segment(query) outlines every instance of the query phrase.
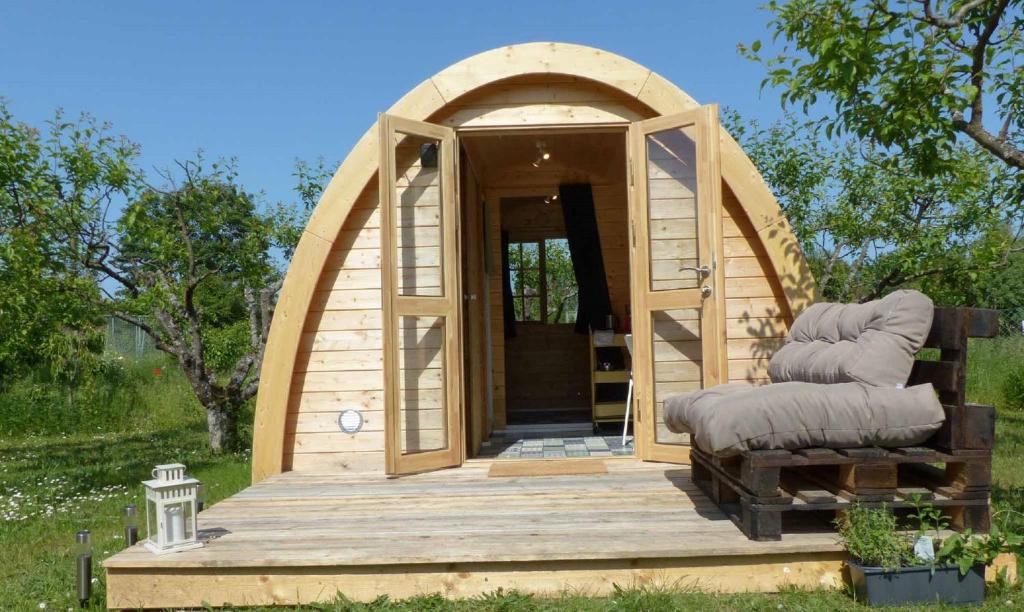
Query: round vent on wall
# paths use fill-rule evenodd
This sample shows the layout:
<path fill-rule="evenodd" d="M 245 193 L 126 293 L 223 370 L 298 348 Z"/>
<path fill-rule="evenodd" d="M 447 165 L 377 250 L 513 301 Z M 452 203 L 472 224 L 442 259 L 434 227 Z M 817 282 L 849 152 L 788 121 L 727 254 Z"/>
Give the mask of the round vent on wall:
<path fill-rule="evenodd" d="M 364 422 L 363 416 L 360 411 L 353 409 L 345 409 L 339 414 L 338 421 L 339 426 L 342 432 L 349 434 L 353 434 L 360 431 Z"/>

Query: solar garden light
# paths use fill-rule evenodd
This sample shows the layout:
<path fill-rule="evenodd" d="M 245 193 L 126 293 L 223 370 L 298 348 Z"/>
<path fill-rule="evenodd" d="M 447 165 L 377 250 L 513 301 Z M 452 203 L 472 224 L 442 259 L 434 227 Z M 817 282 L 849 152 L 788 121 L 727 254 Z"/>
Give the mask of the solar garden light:
<path fill-rule="evenodd" d="M 124 533 L 125 546 L 128 547 L 135 545 L 138 540 L 138 516 L 136 504 L 129 504 L 124 507 L 122 511 L 122 518 Z"/>
<path fill-rule="evenodd" d="M 205 484 L 204 486 L 200 481 L 197 488 L 197 512 L 201 512 L 204 510 L 207 496 Z"/>
<path fill-rule="evenodd" d="M 89 530 L 81 530 L 76 533 L 75 542 L 77 589 L 77 594 L 81 608 L 86 608 L 91 595 L 92 569 L 92 550 L 91 535 Z"/>
<path fill-rule="evenodd" d="M 144 543 L 149 550 L 156 554 L 162 554 L 197 548 L 203 545 L 197 538 L 197 497 L 200 481 L 185 475 L 185 465 L 179 463 L 156 466 L 152 471 L 153 479 L 144 482 L 146 501 L 146 518 L 148 539 Z"/>

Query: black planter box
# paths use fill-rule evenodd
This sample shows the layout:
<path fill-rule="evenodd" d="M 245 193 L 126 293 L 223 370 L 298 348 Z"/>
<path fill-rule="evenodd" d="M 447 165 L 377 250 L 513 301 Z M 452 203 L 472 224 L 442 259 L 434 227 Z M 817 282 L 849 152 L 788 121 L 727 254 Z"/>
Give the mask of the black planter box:
<path fill-rule="evenodd" d="M 981 604 L 984 598 L 985 586 L 985 567 L 982 563 L 974 566 L 962 577 L 957 566 L 925 566 L 905 567 L 895 571 L 889 571 L 879 567 L 863 566 L 851 560 L 849 566 L 851 580 L 857 600 L 872 605 L 893 605 L 916 603 Z"/>

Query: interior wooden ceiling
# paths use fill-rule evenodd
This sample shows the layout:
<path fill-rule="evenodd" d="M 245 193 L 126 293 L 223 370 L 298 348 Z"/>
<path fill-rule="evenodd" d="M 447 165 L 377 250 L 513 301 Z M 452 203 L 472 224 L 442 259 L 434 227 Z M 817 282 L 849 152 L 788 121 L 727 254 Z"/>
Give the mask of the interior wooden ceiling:
<path fill-rule="evenodd" d="M 555 186 L 568 182 L 589 182 L 593 184 L 611 184 L 624 182 L 626 174 L 626 132 L 565 132 L 561 133 L 535 134 L 469 135 L 462 138 L 472 169 L 485 187 L 542 186 Z M 539 152 L 538 145 L 541 141 L 551 158 L 539 162 L 538 168 L 533 165 L 538 159 Z"/>

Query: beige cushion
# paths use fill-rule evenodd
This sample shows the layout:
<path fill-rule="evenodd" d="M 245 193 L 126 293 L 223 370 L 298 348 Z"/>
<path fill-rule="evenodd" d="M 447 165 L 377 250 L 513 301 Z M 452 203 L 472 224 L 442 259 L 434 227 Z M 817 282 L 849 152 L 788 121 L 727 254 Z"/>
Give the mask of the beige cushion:
<path fill-rule="evenodd" d="M 741 384 L 722 385 L 668 398 L 664 406 L 665 424 L 675 433 L 691 433 L 698 447 L 719 456 L 731 456 L 746 450 L 784 449 L 791 450 L 810 447 L 851 448 L 870 446 L 892 447 L 917 445 L 926 441 L 943 424 L 944 412 L 931 385 L 927 384 L 901 389 L 856 383 L 825 385 L 800 382 L 789 382 L 757 387 Z"/>
<path fill-rule="evenodd" d="M 877 386 L 895 386 L 907 383 L 913 365 L 915 353 L 921 348 L 930 331 L 933 315 L 933 302 L 919 291 L 901 290 L 891 293 L 883 299 L 861 304 L 816 303 L 796 318 L 784 344 L 771 359 L 768 372 L 773 383 L 795 381 L 829 384 L 849 382 L 861 382 Z"/>

